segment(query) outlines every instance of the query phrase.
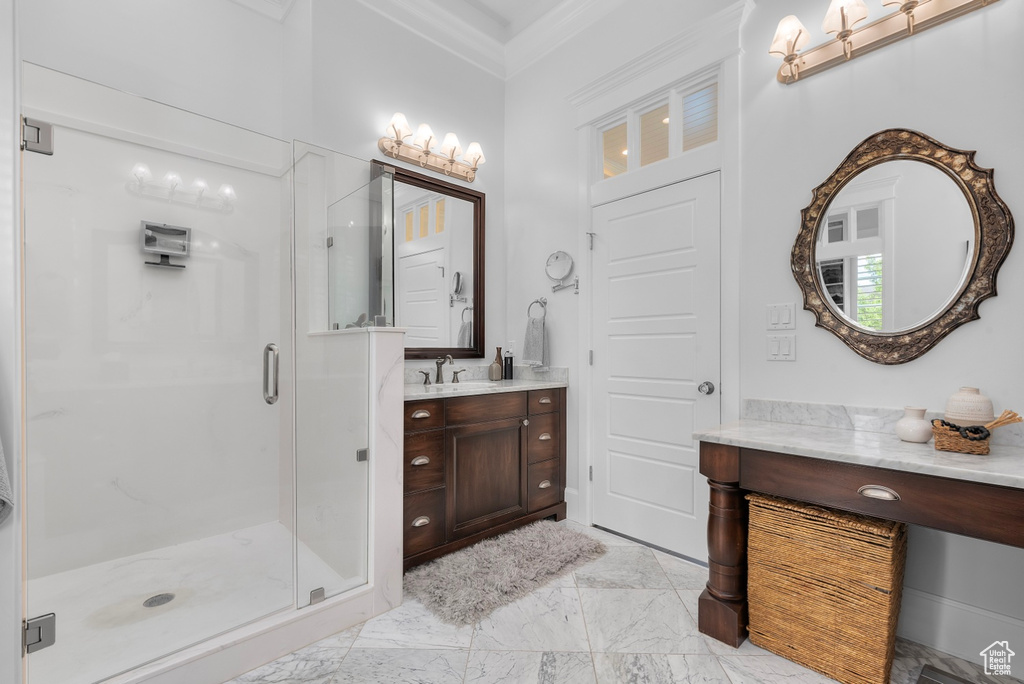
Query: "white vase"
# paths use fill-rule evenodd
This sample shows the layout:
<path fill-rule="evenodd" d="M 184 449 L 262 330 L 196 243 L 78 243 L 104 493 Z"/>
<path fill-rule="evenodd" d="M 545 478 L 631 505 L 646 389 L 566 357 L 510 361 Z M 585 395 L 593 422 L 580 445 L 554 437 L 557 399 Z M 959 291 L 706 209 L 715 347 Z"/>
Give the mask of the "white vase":
<path fill-rule="evenodd" d="M 903 441 L 917 443 L 927 443 L 933 436 L 931 423 L 924 418 L 926 408 L 906 407 L 904 416 L 895 423 L 895 434 Z"/>
<path fill-rule="evenodd" d="M 986 424 L 994 420 L 993 402 L 987 397 L 981 394 L 978 388 L 970 387 L 961 387 L 959 391 L 948 399 L 945 410 L 945 420 L 963 427 Z"/>

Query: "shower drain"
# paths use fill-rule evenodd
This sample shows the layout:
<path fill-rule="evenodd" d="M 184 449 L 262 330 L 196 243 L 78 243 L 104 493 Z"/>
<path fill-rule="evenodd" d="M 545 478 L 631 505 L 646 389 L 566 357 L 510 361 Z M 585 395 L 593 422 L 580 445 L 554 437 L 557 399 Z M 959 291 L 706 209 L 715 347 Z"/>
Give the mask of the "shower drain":
<path fill-rule="evenodd" d="M 160 606 L 170 602 L 175 598 L 175 594 L 171 593 L 162 593 L 153 596 L 147 599 L 143 602 L 143 606 L 147 608 L 151 608 Z"/>

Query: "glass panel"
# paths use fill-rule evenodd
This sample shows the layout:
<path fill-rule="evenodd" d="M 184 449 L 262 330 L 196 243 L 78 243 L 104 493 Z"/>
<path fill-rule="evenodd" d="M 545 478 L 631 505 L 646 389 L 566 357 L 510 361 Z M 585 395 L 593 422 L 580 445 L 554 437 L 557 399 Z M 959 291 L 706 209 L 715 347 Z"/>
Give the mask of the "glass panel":
<path fill-rule="evenodd" d="M 419 238 L 426 238 L 429 234 L 429 207 L 425 205 L 419 208 Z"/>
<path fill-rule="evenodd" d="M 846 215 L 835 217 L 828 217 L 827 239 L 829 244 L 840 243 L 846 241 Z"/>
<path fill-rule="evenodd" d="M 28 656 L 31 684 L 97 682 L 294 604 L 291 493 L 291 283 L 288 257 L 291 153 L 287 143 L 27 64 L 23 76 L 23 102 L 38 118 L 57 120 L 54 156 L 24 153 L 27 464 L 27 608 L 31 616 L 56 612 L 59 634 L 56 645 Z M 281 373 L 277 403 L 264 401 L 263 357 L 267 343 L 277 344 Z M 188 230 L 177 246 L 144 239 L 145 222 L 154 236 L 166 225 Z"/>
<path fill-rule="evenodd" d="M 445 201 L 443 198 L 436 201 L 435 234 L 444 232 L 445 226 Z"/>
<path fill-rule="evenodd" d="M 717 140 L 718 124 L 718 91 L 717 82 L 683 96 L 683 150 L 686 151 Z"/>
<path fill-rule="evenodd" d="M 666 104 L 640 116 L 641 166 L 646 165 L 667 158 L 669 154 L 669 108 Z"/>
<path fill-rule="evenodd" d="M 862 327 L 872 330 L 881 330 L 883 326 L 883 296 L 882 269 L 883 259 L 881 254 L 856 256 L 857 280 L 857 307 L 855 319 Z"/>
<path fill-rule="evenodd" d="M 623 123 L 603 132 L 602 136 L 603 144 L 603 177 L 608 178 L 625 172 L 627 168 L 627 125 Z"/>
<path fill-rule="evenodd" d="M 865 209 L 857 210 L 856 214 L 857 222 L 857 235 L 858 239 L 862 239 L 872 237 L 878 237 L 880 228 L 880 214 L 878 206 Z"/>
<path fill-rule="evenodd" d="M 357 451 L 368 447 L 368 334 L 359 328 L 380 313 L 380 274 L 375 265 L 381 257 L 380 179 L 370 179 L 370 163 L 296 141 L 295 146 L 295 254 L 296 322 L 295 358 L 297 595 L 299 608 L 310 604 L 311 593 L 320 590 L 328 597 L 367 583 L 368 462 L 357 460 Z M 332 247 L 324 249 L 328 235 L 337 230 Z M 330 321 L 329 312 L 337 312 L 343 322 Z"/>
<path fill-rule="evenodd" d="M 405 222 L 406 236 L 405 238 L 407 242 L 414 240 L 413 221 L 413 213 L 410 211 L 405 213 Z"/>

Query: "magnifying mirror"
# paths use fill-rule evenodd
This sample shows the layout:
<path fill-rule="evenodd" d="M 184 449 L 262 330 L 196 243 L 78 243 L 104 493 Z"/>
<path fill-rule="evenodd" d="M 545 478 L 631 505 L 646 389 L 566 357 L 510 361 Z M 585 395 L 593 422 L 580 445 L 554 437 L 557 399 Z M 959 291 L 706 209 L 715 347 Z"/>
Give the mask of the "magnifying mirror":
<path fill-rule="evenodd" d="M 452 285 L 451 283 L 452 292 L 456 295 L 461 295 L 463 288 L 463 274 L 459 271 L 455 271 L 452 278 Z"/>
<path fill-rule="evenodd" d="M 574 264 L 572 257 L 567 253 L 563 251 L 556 251 L 548 257 L 545 268 L 547 276 L 552 280 L 560 283 L 570 276 L 573 270 Z"/>

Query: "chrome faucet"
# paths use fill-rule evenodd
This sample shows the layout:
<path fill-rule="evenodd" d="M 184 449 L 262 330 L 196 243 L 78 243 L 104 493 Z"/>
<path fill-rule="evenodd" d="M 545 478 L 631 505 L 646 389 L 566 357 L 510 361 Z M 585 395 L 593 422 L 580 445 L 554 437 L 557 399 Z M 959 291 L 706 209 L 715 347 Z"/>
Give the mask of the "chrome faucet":
<path fill-rule="evenodd" d="M 444 356 L 446 357 L 436 359 L 435 362 L 437 370 L 435 380 L 435 384 L 444 384 L 443 367 L 446 361 L 449 365 L 453 365 L 454 361 L 451 355 Z"/>

